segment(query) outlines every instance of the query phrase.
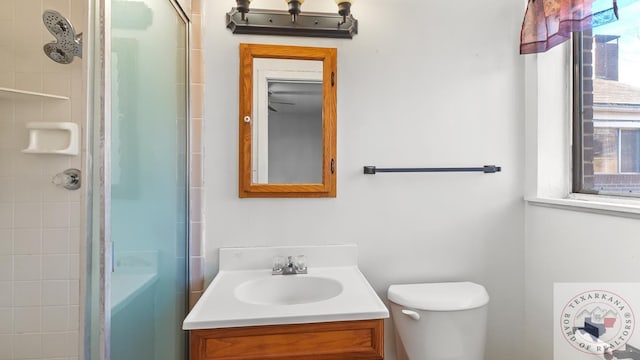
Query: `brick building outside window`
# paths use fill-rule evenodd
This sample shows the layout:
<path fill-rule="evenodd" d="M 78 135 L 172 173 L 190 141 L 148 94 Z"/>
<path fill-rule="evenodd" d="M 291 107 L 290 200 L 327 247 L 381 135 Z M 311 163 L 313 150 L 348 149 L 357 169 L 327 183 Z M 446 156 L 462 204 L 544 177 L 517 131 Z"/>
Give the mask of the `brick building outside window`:
<path fill-rule="evenodd" d="M 640 26 L 629 21 L 629 26 L 621 21 L 610 25 L 606 25 L 581 34 L 582 44 L 574 44 L 574 62 L 580 71 L 576 74 L 581 82 L 574 89 L 574 98 L 578 103 L 578 107 L 574 106 L 574 115 L 583 115 L 574 121 L 574 130 L 579 138 L 574 137 L 574 179 L 574 192 L 640 196 Z M 640 6 L 636 6 L 638 15 L 635 19 L 640 19 Z"/>

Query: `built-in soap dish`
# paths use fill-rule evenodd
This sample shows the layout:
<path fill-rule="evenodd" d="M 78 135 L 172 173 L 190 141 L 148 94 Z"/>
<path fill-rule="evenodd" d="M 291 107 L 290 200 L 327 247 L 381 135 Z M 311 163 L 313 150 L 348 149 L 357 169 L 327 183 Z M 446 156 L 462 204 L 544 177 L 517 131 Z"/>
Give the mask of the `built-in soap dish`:
<path fill-rule="evenodd" d="M 29 131 L 29 143 L 27 148 L 21 151 L 24 153 L 39 154 L 79 155 L 79 129 L 77 123 L 67 122 L 30 122 L 25 125 Z"/>

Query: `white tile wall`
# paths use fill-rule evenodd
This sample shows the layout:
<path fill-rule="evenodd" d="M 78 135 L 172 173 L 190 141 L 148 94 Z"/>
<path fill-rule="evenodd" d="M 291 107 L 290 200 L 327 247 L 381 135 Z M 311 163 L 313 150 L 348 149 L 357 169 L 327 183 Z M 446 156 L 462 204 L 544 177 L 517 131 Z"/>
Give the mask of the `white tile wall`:
<path fill-rule="evenodd" d="M 39 229 L 14 229 L 13 234 L 14 241 L 13 252 L 14 255 L 28 255 L 41 254 L 42 250 L 42 231 Z"/>
<path fill-rule="evenodd" d="M 202 140 L 203 128 L 203 111 L 204 83 L 202 39 L 202 2 L 198 0 L 190 0 L 192 28 L 191 51 L 191 105 L 190 154 L 191 158 L 190 181 L 190 199 L 192 205 L 190 209 L 190 280 L 189 309 L 193 306 L 202 294 L 204 287 L 204 258 L 203 243 L 205 226 L 202 219 L 203 211 L 203 204 L 200 200 L 204 194 L 204 175 L 202 167 L 204 152 Z"/>
<path fill-rule="evenodd" d="M 0 359 L 4 360 L 8 359 L 12 359 L 13 353 L 13 336 L 10 334 L 0 334 Z"/>
<path fill-rule="evenodd" d="M 0 281 L 0 308 L 8 310 L 7 308 L 11 307 L 13 302 L 13 284 L 8 281 Z"/>
<path fill-rule="evenodd" d="M 33 99 L 23 100 L 6 99 L 0 93 L 0 359 L 78 359 L 79 333 L 79 301 L 81 192 L 71 192 L 57 187 L 50 183 L 51 176 L 70 167 L 80 167 L 82 158 L 54 155 L 27 155 L 19 151 L 27 146 L 28 133 L 24 125 L 30 121 L 73 121 L 84 127 L 82 95 L 69 101 Z M 42 46 L 53 39 L 41 22 L 44 9 L 53 9 L 69 17 L 77 31 L 86 31 L 86 0 L 0 0 L 0 87 L 5 87 L 70 96 L 82 93 L 82 61 L 77 59 L 70 65 L 55 64 L 42 53 Z"/>

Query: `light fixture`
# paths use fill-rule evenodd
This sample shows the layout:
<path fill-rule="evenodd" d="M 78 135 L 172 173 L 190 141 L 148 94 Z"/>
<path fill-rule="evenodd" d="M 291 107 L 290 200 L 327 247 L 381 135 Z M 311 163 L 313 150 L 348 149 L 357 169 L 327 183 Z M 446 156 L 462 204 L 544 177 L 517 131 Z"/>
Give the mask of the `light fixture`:
<path fill-rule="evenodd" d="M 324 37 L 335 38 L 351 38 L 357 33 L 358 21 L 351 14 L 351 6 L 354 0 L 334 0 L 338 7 L 338 13 L 301 12 L 301 7 L 305 0 L 285 0 L 288 6 L 288 11 L 282 10 L 250 9 L 251 0 L 236 0 L 236 6 L 227 15 L 227 27 L 235 34 L 281 35 L 290 36 Z"/>

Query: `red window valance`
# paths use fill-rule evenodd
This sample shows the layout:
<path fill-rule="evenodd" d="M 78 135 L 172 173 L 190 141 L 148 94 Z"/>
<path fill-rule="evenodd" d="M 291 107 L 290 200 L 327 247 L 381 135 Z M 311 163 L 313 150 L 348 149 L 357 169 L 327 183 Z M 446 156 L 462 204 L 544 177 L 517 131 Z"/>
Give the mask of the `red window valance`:
<path fill-rule="evenodd" d="M 524 18 L 521 32 L 520 53 L 525 54 L 544 52 L 553 47 L 571 38 L 571 32 L 585 30 L 617 20 L 619 9 L 638 0 L 529 0 Z"/>

